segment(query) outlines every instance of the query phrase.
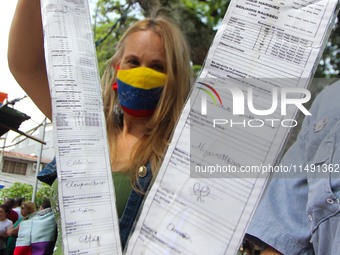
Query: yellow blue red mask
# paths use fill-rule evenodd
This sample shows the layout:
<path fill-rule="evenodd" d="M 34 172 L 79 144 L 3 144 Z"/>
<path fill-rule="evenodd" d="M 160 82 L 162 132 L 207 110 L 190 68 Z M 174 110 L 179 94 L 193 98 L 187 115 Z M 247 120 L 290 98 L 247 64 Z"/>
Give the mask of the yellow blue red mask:
<path fill-rule="evenodd" d="M 117 89 L 119 101 L 123 111 L 131 115 L 138 117 L 144 117 L 151 116 L 156 108 L 157 105 L 160 98 L 161 93 L 166 81 L 166 75 L 153 69 L 145 67 L 138 67 L 134 68 L 125 70 L 118 70 L 117 75 Z"/>

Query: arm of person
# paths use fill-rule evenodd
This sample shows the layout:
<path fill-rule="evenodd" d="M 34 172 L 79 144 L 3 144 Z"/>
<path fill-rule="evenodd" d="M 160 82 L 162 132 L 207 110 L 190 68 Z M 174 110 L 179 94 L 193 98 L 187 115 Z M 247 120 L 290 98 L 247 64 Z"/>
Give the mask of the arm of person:
<path fill-rule="evenodd" d="M 7 236 L 17 236 L 19 231 L 19 224 L 18 226 L 13 228 L 9 228 L 7 231 Z"/>
<path fill-rule="evenodd" d="M 48 84 L 45 61 L 44 53 L 42 24 L 40 6 L 40 0 L 19 0 L 16 9 L 12 22 L 9 36 L 8 47 L 8 61 L 9 67 L 13 75 L 19 84 L 42 112 L 50 119 L 52 115 L 51 111 L 51 99 Z"/>
<path fill-rule="evenodd" d="M 6 241 L 8 236 L 6 232 L 1 234 L 0 235 L 0 240 Z"/>
<path fill-rule="evenodd" d="M 313 253 L 316 243 L 311 243 L 312 235 L 312 216 L 307 214 L 307 209 L 311 207 L 311 202 L 309 198 L 311 191 L 322 194 L 322 189 L 309 186 L 311 176 L 308 180 L 307 171 L 294 171 L 287 175 L 283 172 L 282 175 L 275 173 L 276 178 L 271 178 L 268 182 L 266 189 L 249 226 L 247 232 L 247 239 L 255 243 L 262 248 L 269 248 L 268 250 L 264 250 L 262 254 L 280 254 L 270 249 L 271 246 L 283 254 L 296 255 Z M 338 110 L 340 106 L 336 104 L 340 89 L 340 83 L 324 90 L 314 101 L 311 108 L 312 115 L 305 118 L 297 139 L 293 145 L 287 152 L 281 161 L 281 165 L 292 166 L 307 166 L 312 163 L 318 162 L 318 152 L 327 152 L 324 148 L 322 151 L 321 143 L 333 145 L 330 141 L 332 136 L 327 137 L 338 123 L 339 117 Z M 314 208 L 321 208 L 325 211 L 318 203 Z"/>
<path fill-rule="evenodd" d="M 311 248 L 310 239 L 310 228 L 308 219 L 305 213 L 308 193 L 307 184 L 307 180 L 304 173 L 296 173 L 286 177 L 278 173 L 271 177 L 264 193 L 247 230 L 247 234 L 246 238 L 260 247 L 265 250 L 260 255 L 281 254 L 267 248 L 272 247 L 283 254 L 296 255 L 301 254 Z M 286 165 L 291 164 L 304 165 L 303 160 L 299 159 L 302 154 L 301 142 L 296 142 L 286 154 L 281 164 Z M 303 136 L 298 140 L 303 141 Z"/>

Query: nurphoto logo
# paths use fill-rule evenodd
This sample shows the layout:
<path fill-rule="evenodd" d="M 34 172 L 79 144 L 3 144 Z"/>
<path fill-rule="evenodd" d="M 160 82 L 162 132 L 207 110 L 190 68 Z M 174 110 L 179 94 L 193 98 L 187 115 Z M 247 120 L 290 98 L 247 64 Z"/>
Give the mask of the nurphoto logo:
<path fill-rule="evenodd" d="M 286 116 L 288 106 L 292 105 L 296 107 L 305 115 L 311 115 L 311 113 L 305 108 L 303 104 L 308 102 L 311 98 L 311 94 L 310 91 L 304 88 L 288 87 L 280 88 L 272 86 L 270 104 L 264 109 L 256 109 L 254 102 L 254 97 L 255 99 L 253 88 L 247 87 L 245 91 L 235 85 L 229 84 L 221 86 L 217 89 L 205 82 L 196 82 L 201 86 L 197 86 L 197 88 L 205 92 L 201 94 L 201 115 L 208 115 L 207 99 L 207 95 L 210 97 L 214 105 L 219 105 L 223 107 L 222 99 L 219 92 L 230 93 L 232 100 L 232 115 L 244 115 L 246 111 L 245 106 L 249 112 L 255 116 L 268 116 L 274 114 L 279 107 L 281 117 L 282 116 Z M 247 121 L 236 122 L 232 120 L 222 119 L 214 119 L 213 124 L 214 128 L 217 125 L 236 124 L 252 127 L 260 127 L 267 125 L 274 127 L 275 123 L 281 123 L 282 126 L 287 127 L 295 127 L 297 124 L 296 120 L 292 119 L 265 119 L 261 118 L 257 119 L 252 118 Z"/>

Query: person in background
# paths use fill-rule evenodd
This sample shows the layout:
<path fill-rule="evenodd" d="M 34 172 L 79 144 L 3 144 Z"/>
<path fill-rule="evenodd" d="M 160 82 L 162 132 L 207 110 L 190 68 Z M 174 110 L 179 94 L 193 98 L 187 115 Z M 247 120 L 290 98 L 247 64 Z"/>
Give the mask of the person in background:
<path fill-rule="evenodd" d="M 296 173 L 282 174 L 275 174 L 270 180 L 248 228 L 246 238 L 251 240 L 263 249 L 261 255 L 276 255 L 280 254 L 291 255 L 340 255 L 340 249 L 340 120 L 340 103 L 339 99 L 340 89 L 340 79 L 333 84 L 325 88 L 315 99 L 311 108 L 311 116 L 306 116 L 296 141 L 281 160 L 281 164 L 296 167 Z"/>
<path fill-rule="evenodd" d="M 1 205 L 0 206 L 0 255 L 6 255 L 6 247 L 7 237 L 8 239 L 7 231 L 12 228 L 13 224 L 12 221 L 7 218 L 8 213 L 9 215 L 10 210 L 8 206 L 9 205 L 3 204 Z"/>
<path fill-rule="evenodd" d="M 18 221 L 21 217 L 22 219 L 21 210 L 22 198 L 15 198 L 14 201 L 13 210 L 17 213 L 19 218 L 18 217 Z"/>
<path fill-rule="evenodd" d="M 7 216 L 8 219 L 12 221 L 13 224 L 18 220 L 19 216 L 17 212 L 16 212 L 12 209 L 14 205 L 14 200 L 13 198 L 9 198 L 5 200 L 4 203 L 5 204 L 9 207 L 9 212 Z"/>
<path fill-rule="evenodd" d="M 190 64 L 189 50 L 185 39 L 179 28 L 167 18 L 154 16 L 138 22 L 126 30 L 116 47 L 116 52 L 109 61 L 102 80 L 104 111 L 106 122 L 113 180 L 115 188 L 116 199 L 122 247 L 124 248 L 137 215 L 152 178 L 156 176 L 176 123 L 179 117 L 190 90 L 190 81 L 192 72 Z M 12 23 L 9 39 L 8 57 L 10 70 L 18 82 L 39 108 L 48 118 L 52 118 L 51 100 L 46 71 L 43 42 L 43 34 L 41 22 L 40 0 L 19 0 Z M 53 184 L 53 193 L 51 199 L 52 208 L 54 209 L 59 227 L 56 254 L 62 254 L 60 219 L 57 203 L 58 199 L 57 180 L 53 180 L 48 182 Z M 45 168 L 55 172 L 56 165 L 53 161 Z"/>
<path fill-rule="evenodd" d="M 37 211 L 36 205 L 34 202 L 28 201 L 21 204 L 21 213 L 22 217 L 13 225 L 13 227 L 8 229 L 7 231 L 7 235 L 8 237 L 6 251 L 7 251 L 7 255 L 12 255 L 14 251 L 17 237 L 18 235 L 20 224 L 22 221 L 23 220 L 27 218 L 30 214 Z"/>
<path fill-rule="evenodd" d="M 39 210 L 43 210 L 47 208 L 50 208 L 51 206 L 50 199 L 48 198 L 44 198 L 42 203 L 39 209 Z"/>

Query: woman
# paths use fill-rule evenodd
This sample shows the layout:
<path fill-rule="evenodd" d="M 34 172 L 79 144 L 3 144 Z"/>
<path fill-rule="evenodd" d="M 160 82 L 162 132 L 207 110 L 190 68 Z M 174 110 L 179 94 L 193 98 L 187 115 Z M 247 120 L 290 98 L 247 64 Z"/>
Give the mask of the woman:
<path fill-rule="evenodd" d="M 21 213 L 22 217 L 13 225 L 13 228 L 10 228 L 7 232 L 7 234 L 9 237 L 7 241 L 7 245 L 6 249 L 7 251 L 7 255 L 12 255 L 14 251 L 19 229 L 19 224 L 20 224 L 22 220 L 26 219 L 30 214 L 37 211 L 36 205 L 34 202 L 26 201 L 28 202 L 24 202 L 21 206 Z"/>
<path fill-rule="evenodd" d="M 7 217 L 7 216 L 10 211 L 9 207 L 7 205 L 3 204 L 1 205 L 0 206 L 0 255 L 5 255 L 6 242 L 8 237 L 7 232 L 13 225 L 12 221 L 10 221 Z"/>
<path fill-rule="evenodd" d="M 120 233 L 123 247 L 124 247 L 145 193 L 148 187 L 152 177 L 156 176 L 164 152 L 169 142 L 171 134 L 189 92 L 191 71 L 188 47 L 179 29 L 165 18 L 151 18 L 136 23 L 126 31 L 116 47 L 116 53 L 110 60 L 102 80 L 104 108 L 106 118 L 112 169 L 117 199 L 116 203 L 120 220 Z M 51 118 L 51 101 L 47 82 L 43 46 L 43 41 L 39 0 L 29 1 L 19 0 L 10 33 L 8 57 L 10 69 L 18 82 L 46 116 Z M 57 192 L 54 192 L 54 198 L 50 201 L 55 204 Z M 125 96 L 128 90 L 133 98 Z M 141 79 L 146 79 L 147 83 L 139 83 Z M 48 167 L 55 168 L 55 162 Z M 54 181 L 54 190 L 58 187 Z M 148 98 L 147 102 L 142 98 Z"/>

